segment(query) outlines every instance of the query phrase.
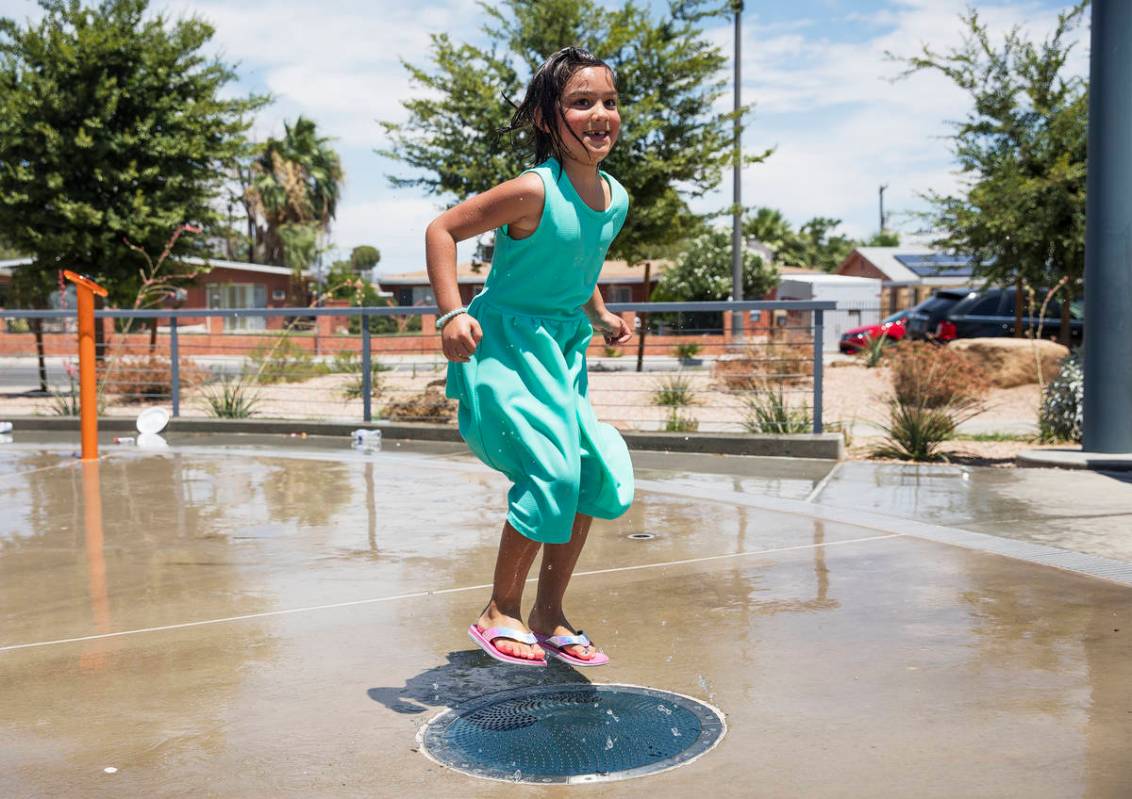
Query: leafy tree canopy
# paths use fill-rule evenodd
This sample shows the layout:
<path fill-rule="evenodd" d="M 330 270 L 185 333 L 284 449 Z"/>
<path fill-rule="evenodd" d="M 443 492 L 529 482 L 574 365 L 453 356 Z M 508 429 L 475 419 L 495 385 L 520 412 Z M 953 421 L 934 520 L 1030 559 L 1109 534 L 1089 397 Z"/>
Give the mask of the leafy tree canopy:
<path fill-rule="evenodd" d="M 966 36 L 961 47 L 940 53 L 926 46 L 917 57 L 905 59 L 908 74 L 926 70 L 943 74 L 971 96 L 971 109 L 966 119 L 956 123 L 952 146 L 964 179 L 960 192 L 950 195 L 929 193 L 934 208 L 929 217 L 940 234 L 939 245 L 974 256 L 981 277 L 1003 284 L 1019 279 L 1036 287 L 1052 287 L 1064 280 L 1071 297 L 1080 293 L 1084 269 L 1086 170 L 1087 83 L 1082 77 L 1067 74 L 1066 67 L 1073 45 L 1070 37 L 1085 17 L 1086 1 L 1060 14 L 1054 31 L 1041 42 L 1031 41 L 1016 27 L 996 43 L 975 10 L 961 17 Z M 1069 302 L 1062 302 L 1063 322 L 1068 320 Z"/>
<path fill-rule="evenodd" d="M 720 184 L 722 169 L 733 162 L 733 116 L 713 107 L 727 86 L 722 78 L 727 56 L 703 34 L 701 21 L 729 9 L 700 0 L 672 0 L 660 19 L 632 0 L 608 9 L 591 0 L 504 0 L 497 4 L 481 4 L 487 18 L 485 47 L 456 42 L 445 34 L 433 35 L 430 67 L 404 64 L 422 95 L 404 103 L 411 117 L 404 123 L 382 122 L 392 144 L 381 152 L 418 171 L 416 175 L 390 177 L 394 186 L 416 186 L 458 201 L 512 178 L 531 163 L 524 141 L 501 141 L 494 133 L 509 121 L 513 108 L 507 99 L 520 100 L 530 75 L 549 55 L 567 45 L 582 46 L 609 63 L 615 72 L 621 100 L 622 129 L 620 139 L 604 166 L 625 185 L 633 203 L 627 225 L 613 245 L 612 255 L 634 263 L 670 252 L 679 241 L 699 232 L 699 221 L 689 208 L 685 198 L 704 195 Z"/>
<path fill-rule="evenodd" d="M 709 227 L 703 233 L 691 240 L 672 266 L 665 270 L 651 298 L 657 301 L 712 301 L 729 299 L 732 293 L 731 238 L 728 231 Z M 778 273 L 776 266 L 764 262 L 762 258 L 750 250 L 745 250 L 743 260 L 743 296 L 747 298 L 761 298 L 777 285 Z"/>
<path fill-rule="evenodd" d="M 381 255 L 378 248 L 368 245 L 361 245 L 354 248 L 351 253 L 350 260 L 351 268 L 357 272 L 368 270 L 376 266 L 381 261 Z"/>
<path fill-rule="evenodd" d="M 860 246 L 897 246 L 900 240 L 898 234 L 890 231 L 881 231 L 863 242 L 836 232 L 842 220 L 825 217 L 815 217 L 804 223 L 796 231 L 780 210 L 761 207 L 747 210 L 743 222 L 743 234 L 748 241 L 761 243 L 773 252 L 777 263 L 787 266 L 811 267 L 830 272 L 835 271 L 854 248 Z"/>
<path fill-rule="evenodd" d="M 214 30 L 199 18 L 168 20 L 164 15 L 147 13 L 148 0 L 106 0 L 89 7 L 76 0 L 40 0 L 45 13 L 39 22 L 23 24 L 0 18 L 0 228 L 15 248 L 34 257 L 35 268 L 17 270 L 24 301 L 41 303 L 59 267 L 89 272 L 109 287 L 113 303 L 129 302 L 137 290 L 141 260 L 125 246 L 126 239 L 150 252 L 158 252 L 175 227 L 188 221 L 208 227 L 216 218 L 215 204 L 228 163 L 240 152 L 251 113 L 266 101 L 261 97 L 227 97 L 224 90 L 235 77 L 231 67 L 202 53 Z"/>

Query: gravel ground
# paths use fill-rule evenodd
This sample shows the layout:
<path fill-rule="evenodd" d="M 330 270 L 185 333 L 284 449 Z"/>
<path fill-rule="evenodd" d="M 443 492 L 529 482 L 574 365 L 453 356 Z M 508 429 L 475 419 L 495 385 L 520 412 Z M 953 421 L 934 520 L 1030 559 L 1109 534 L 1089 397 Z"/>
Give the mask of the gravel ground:
<path fill-rule="evenodd" d="M 680 418 L 693 420 L 701 432 L 740 431 L 745 414 L 741 399 L 713 380 L 709 366 L 679 371 L 651 371 L 638 375 L 628 363 L 624 371 L 590 371 L 590 397 L 599 418 L 623 429 L 663 430 L 673 410 L 654 403 L 656 392 L 684 385 L 693 403 L 677 411 Z M 886 368 L 870 369 L 843 361 L 824 371 L 824 420 L 848 430 L 849 457 L 867 458 L 883 438 L 878 426 L 885 421 L 889 382 Z M 1026 438 L 1035 431 L 1040 392 L 1036 384 L 1006 389 L 991 389 L 984 411 L 964 424 L 960 431 L 975 435 L 1008 434 L 1012 440 L 959 440 L 950 445 L 951 459 L 995 465 L 1010 462 L 1018 451 L 1032 445 Z M 344 397 L 352 376 L 332 373 L 299 383 L 282 383 L 255 388 L 255 416 L 271 418 L 362 420 L 362 401 Z M 419 367 L 379 373 L 380 393 L 373 403 L 376 411 L 391 399 L 402 399 L 422 393 L 431 385 L 441 387 L 445 368 L 438 362 Z M 50 398 L 23 396 L 17 387 L 0 395 L 0 417 L 52 413 Z M 184 416 L 204 417 L 210 413 L 203 394 L 216 386 L 185 391 L 180 409 Z M 794 407 L 810 403 L 810 386 L 806 384 L 787 388 L 785 398 Z M 112 405 L 105 412 L 112 416 L 134 416 L 142 405 Z"/>

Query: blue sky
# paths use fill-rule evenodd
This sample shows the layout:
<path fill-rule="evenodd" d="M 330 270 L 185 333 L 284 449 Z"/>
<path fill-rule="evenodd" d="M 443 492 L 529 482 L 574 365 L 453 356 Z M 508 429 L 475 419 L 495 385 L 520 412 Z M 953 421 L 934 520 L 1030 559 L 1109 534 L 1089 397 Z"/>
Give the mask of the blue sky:
<path fill-rule="evenodd" d="M 886 51 L 912 55 L 924 41 L 941 50 L 960 42 L 959 14 L 969 3 L 953 0 L 748 0 L 743 33 L 743 100 L 757 104 L 743 142 L 748 151 L 777 147 L 767 163 L 746 168 L 743 175 L 743 203 L 781 208 L 795 224 L 817 215 L 841 218 L 848 233 L 865 236 L 878 228 L 877 186 L 888 183 L 886 202 L 894 226 L 912 235 L 918 225 L 905 213 L 923 208 L 920 194 L 931 189 L 945 192 L 956 185 L 944 124 L 967 113 L 966 98 L 939 76 L 924 74 L 893 82 L 900 68 L 885 58 Z M 385 175 L 400 168 L 373 153 L 385 143 L 376 119 L 404 119 L 400 101 L 413 93 L 399 59 L 421 64 L 427 61 L 429 34 L 445 32 L 456 40 L 478 41 L 482 14 L 474 0 L 425 0 L 411 4 L 381 0 L 334 0 L 325 4 L 292 0 L 244 0 L 239 4 L 217 0 L 153 0 L 152 7 L 175 15 L 198 14 L 215 25 L 214 52 L 239 63 L 239 90 L 270 91 L 277 101 L 258 118 L 254 131 L 261 138 L 281 131 L 283 121 L 304 113 L 335 138 L 347 173 L 343 199 L 331 239 L 341 252 L 363 242 L 378 246 L 383 253 L 382 272 L 416 271 L 423 268 L 423 230 L 444 202 L 412 190 L 390 188 Z M 997 31 L 1020 24 L 1035 35 L 1044 35 L 1068 0 L 998 0 L 971 3 Z M 0 15 L 19 18 L 39 15 L 32 0 L 0 0 Z M 730 202 L 730 177 L 718 193 L 695 202 L 698 211 L 718 210 Z M 729 55 L 733 44 L 731 26 L 721 23 L 707 33 Z M 1087 31 L 1083 30 L 1072 68 L 1083 72 L 1087 65 Z"/>

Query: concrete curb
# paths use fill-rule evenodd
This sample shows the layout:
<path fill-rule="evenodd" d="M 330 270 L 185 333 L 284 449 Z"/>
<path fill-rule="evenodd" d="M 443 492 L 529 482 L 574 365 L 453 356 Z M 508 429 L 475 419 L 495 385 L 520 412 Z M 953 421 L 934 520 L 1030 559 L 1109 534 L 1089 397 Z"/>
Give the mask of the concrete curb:
<path fill-rule="evenodd" d="M 1132 453 L 1110 453 L 1086 452 L 1078 449 L 1058 448 L 1046 448 L 1021 452 L 1016 457 L 1016 464 L 1021 467 L 1038 467 L 1103 471 L 1132 471 Z"/>
<path fill-rule="evenodd" d="M 698 433 L 623 432 L 623 436 L 630 449 L 641 450 L 837 460 L 844 458 L 844 439 L 837 433 L 774 435 Z M 260 419 L 226 419 L 177 417 L 170 421 L 167 431 L 178 433 L 241 434 L 279 434 L 304 433 L 310 436 L 346 437 L 355 429 L 381 429 L 384 439 L 460 442 L 461 437 L 455 425 L 397 422 L 363 423 Z M 79 432 L 79 419 L 72 417 L 29 416 L 8 418 L 17 433 L 21 430 Z M 99 420 L 100 431 L 120 433 L 136 431 L 134 419 L 129 417 L 104 417 Z"/>

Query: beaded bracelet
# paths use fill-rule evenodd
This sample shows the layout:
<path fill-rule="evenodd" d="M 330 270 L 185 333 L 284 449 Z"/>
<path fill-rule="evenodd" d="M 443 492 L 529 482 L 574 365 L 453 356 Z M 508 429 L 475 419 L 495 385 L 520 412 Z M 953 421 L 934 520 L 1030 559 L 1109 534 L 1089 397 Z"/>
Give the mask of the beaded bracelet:
<path fill-rule="evenodd" d="M 467 313 L 468 309 L 465 307 L 459 307 L 437 318 L 436 323 L 436 329 L 441 330 L 446 323 L 451 319 L 460 314 Z"/>

